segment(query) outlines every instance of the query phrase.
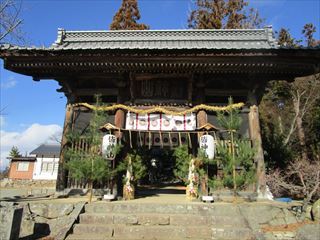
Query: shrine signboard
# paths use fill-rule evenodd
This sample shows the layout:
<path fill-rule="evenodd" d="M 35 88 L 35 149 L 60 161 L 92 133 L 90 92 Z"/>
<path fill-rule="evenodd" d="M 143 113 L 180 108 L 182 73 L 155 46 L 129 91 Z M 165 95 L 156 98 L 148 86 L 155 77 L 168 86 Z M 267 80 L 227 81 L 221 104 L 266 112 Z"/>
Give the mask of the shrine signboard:
<path fill-rule="evenodd" d="M 117 142 L 116 140 L 116 136 L 111 134 L 105 134 L 102 141 L 102 154 L 106 159 L 110 160 L 114 160 L 115 158 L 115 154 L 114 150 Z"/>

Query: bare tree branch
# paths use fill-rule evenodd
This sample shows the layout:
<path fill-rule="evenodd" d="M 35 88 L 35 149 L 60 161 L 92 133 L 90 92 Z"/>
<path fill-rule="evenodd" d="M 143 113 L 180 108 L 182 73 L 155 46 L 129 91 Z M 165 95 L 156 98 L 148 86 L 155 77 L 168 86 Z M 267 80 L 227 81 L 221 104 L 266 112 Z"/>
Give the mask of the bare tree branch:
<path fill-rule="evenodd" d="M 268 174 L 267 178 L 267 182 L 272 192 L 278 196 L 283 194 L 283 192 L 290 192 L 291 194 L 302 195 L 304 196 L 304 208 L 316 194 L 319 193 L 320 187 L 320 163 L 317 159 L 313 161 L 297 159 L 291 163 L 284 171 L 276 170 Z"/>
<path fill-rule="evenodd" d="M 0 17 L 1 21 L 0 28 L 0 42 L 8 42 L 12 41 L 12 40 L 20 43 L 24 43 L 24 37 L 22 32 L 21 31 L 20 27 L 23 21 L 19 18 L 21 13 L 22 5 L 22 1 L 8 0 L 2 0 L 0 3 Z"/>

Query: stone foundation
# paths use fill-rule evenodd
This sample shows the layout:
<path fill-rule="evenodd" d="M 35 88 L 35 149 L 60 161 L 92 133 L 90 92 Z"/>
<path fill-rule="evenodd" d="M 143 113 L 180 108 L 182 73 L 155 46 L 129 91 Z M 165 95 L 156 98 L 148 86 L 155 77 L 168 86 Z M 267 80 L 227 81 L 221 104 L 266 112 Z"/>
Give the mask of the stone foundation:
<path fill-rule="evenodd" d="M 47 188 L 45 187 L 55 188 L 56 186 L 56 180 L 34 180 L 16 179 L 2 179 L 0 182 L 0 187 L 3 188 L 10 188 L 29 187 L 33 188 L 31 187 L 40 188 L 42 187 Z"/>
<path fill-rule="evenodd" d="M 14 218 L 7 219 L 8 214 L 18 209 L 23 209 L 22 215 L 20 217 L 19 231 L 13 231 L 21 238 L 32 239 L 36 239 L 49 236 L 56 240 L 64 239 L 74 223 L 83 209 L 85 202 L 73 203 L 31 203 L 33 202 L 25 203 L 16 203 L 0 202 L 1 216 L 1 221 L 0 225 L 4 227 L 0 230 L 0 236 L 8 235 L 11 230 L 11 226 L 15 227 L 15 222 Z M 0 238 L 4 240 L 8 238 Z M 13 239 L 18 239 L 17 237 Z"/>

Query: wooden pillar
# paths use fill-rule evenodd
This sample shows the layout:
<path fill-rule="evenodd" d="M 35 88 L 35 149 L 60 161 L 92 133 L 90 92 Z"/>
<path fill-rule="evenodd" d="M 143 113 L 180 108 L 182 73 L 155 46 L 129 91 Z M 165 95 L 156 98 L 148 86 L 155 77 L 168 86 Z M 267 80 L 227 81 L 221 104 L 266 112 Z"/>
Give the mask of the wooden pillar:
<path fill-rule="evenodd" d="M 127 93 L 126 88 L 127 86 L 126 81 L 127 80 L 123 79 L 118 82 L 118 90 L 117 103 L 119 104 L 123 104 L 125 101 Z M 120 128 L 124 128 L 125 126 L 125 111 L 121 109 L 117 109 L 115 113 L 114 123 L 116 127 Z M 119 139 L 120 138 L 122 137 L 122 133 L 117 132 L 116 135 Z M 133 97 L 132 95 L 131 97 Z"/>
<path fill-rule="evenodd" d="M 119 128 L 124 128 L 125 122 L 125 114 L 124 110 L 120 109 L 116 110 L 114 121 L 115 126 Z M 116 134 L 117 138 L 121 138 L 122 137 L 122 133 L 116 131 L 115 136 Z"/>
<path fill-rule="evenodd" d="M 195 102 L 197 104 L 201 104 L 205 102 L 205 83 L 203 75 L 199 75 L 194 81 L 196 88 L 196 92 L 195 97 L 196 95 Z"/>
<path fill-rule="evenodd" d="M 258 197 L 264 198 L 266 193 L 266 186 L 265 171 L 265 167 L 262 143 L 260 125 L 259 121 L 259 117 L 258 106 L 254 105 L 250 107 L 249 118 L 249 127 L 250 137 L 252 141 L 255 152 L 256 150 L 254 158 L 256 164 L 257 170 L 257 191 L 259 195 Z"/>
<path fill-rule="evenodd" d="M 118 104 L 122 104 L 127 100 L 134 101 L 134 91 L 133 84 L 131 81 L 131 76 L 126 74 L 124 74 L 121 79 L 117 84 L 118 89 L 117 102 Z M 125 128 L 125 123 L 126 115 L 125 111 L 121 109 L 117 109 L 115 113 L 114 121 L 114 125 L 119 128 Z M 112 180 L 111 184 L 112 194 L 119 195 L 121 195 L 123 190 L 122 178 L 123 177 L 118 175 L 115 179 Z M 125 147 L 121 150 L 120 156 L 119 153 L 113 161 L 113 169 L 115 169 L 117 164 L 117 162 L 119 162 L 123 156 L 124 149 L 128 147 L 127 146 L 123 146 Z M 119 132 L 117 131 L 116 130 L 115 135 L 120 140 L 123 136 L 123 132 Z M 130 81 L 129 83 L 129 87 L 127 83 L 128 77 Z"/>
<path fill-rule="evenodd" d="M 193 74 L 189 77 L 188 82 L 188 95 L 187 97 L 189 105 L 191 103 L 192 103 L 193 87 Z"/>
<path fill-rule="evenodd" d="M 56 190 L 57 192 L 62 191 L 65 189 L 66 183 L 66 176 L 65 163 L 64 154 L 67 147 L 67 137 L 66 137 L 70 130 L 72 126 L 72 122 L 73 108 L 72 104 L 67 104 L 64 124 L 63 133 L 62 137 L 60 154 L 58 172 L 56 184 Z"/>
<path fill-rule="evenodd" d="M 135 80 L 136 82 L 136 77 L 134 73 L 130 72 L 128 76 L 129 77 L 130 85 L 130 100 L 133 104 L 134 103 L 136 96 L 136 87 Z M 120 96 L 120 92 L 118 96 L 119 98 Z"/>
<path fill-rule="evenodd" d="M 205 102 L 205 85 L 204 80 L 202 75 L 195 81 L 196 83 L 197 91 L 196 100 L 196 104 L 201 104 Z M 200 127 L 207 123 L 207 115 L 205 111 L 204 110 L 200 110 L 197 114 L 197 126 Z"/>

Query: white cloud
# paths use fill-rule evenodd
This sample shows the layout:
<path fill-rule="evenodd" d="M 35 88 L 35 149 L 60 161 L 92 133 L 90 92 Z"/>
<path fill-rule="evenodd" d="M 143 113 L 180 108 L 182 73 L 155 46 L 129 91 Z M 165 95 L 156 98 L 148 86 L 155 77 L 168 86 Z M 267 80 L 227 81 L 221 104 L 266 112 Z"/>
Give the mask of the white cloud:
<path fill-rule="evenodd" d="M 14 77 L 10 76 L 8 79 L 3 81 L 0 86 L 1 86 L 2 89 L 7 89 L 12 88 L 16 86 L 17 82 Z"/>
<path fill-rule="evenodd" d="M 42 125 L 35 123 L 30 126 L 25 130 L 21 132 L 14 132 L 0 131 L 0 146 L 1 144 L 0 153 L 0 168 L 3 169 L 8 165 L 8 160 L 7 158 L 12 147 L 13 146 L 17 146 L 21 154 L 25 155 L 26 152 L 29 153 L 41 144 L 44 143 L 51 143 L 55 141 L 52 137 L 57 136 L 56 138 L 57 140 L 62 133 L 62 129 L 61 126 L 55 124 L 49 125 Z"/>

